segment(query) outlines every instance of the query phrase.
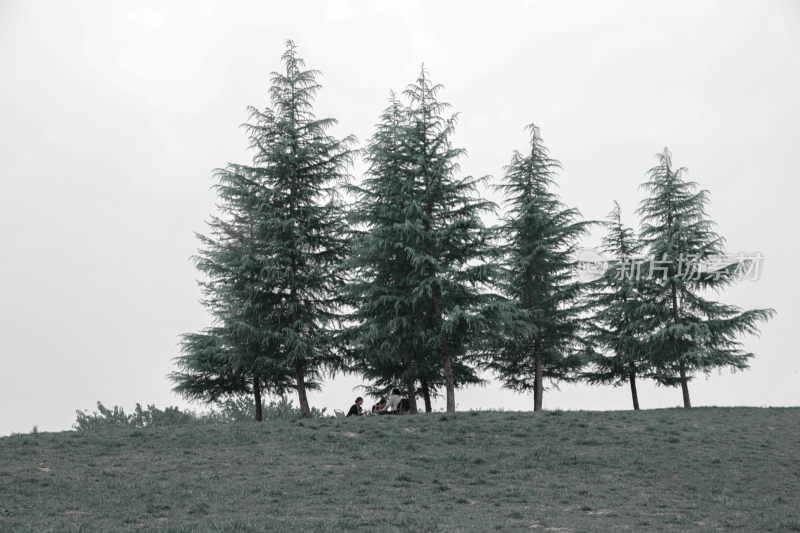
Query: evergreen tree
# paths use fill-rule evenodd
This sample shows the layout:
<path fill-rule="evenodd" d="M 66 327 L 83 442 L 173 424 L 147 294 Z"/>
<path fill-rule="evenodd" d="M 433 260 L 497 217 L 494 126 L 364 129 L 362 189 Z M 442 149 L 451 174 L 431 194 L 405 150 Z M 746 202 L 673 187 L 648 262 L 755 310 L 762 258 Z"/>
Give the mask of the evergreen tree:
<path fill-rule="evenodd" d="M 465 151 L 452 147 L 450 140 L 456 116 L 442 117 L 449 106 L 435 98 L 441 86 L 432 84 L 423 68 L 417 80 L 403 92 L 410 102 L 405 107 L 393 96 L 368 147 L 369 176 L 356 191 L 359 198 L 353 212 L 353 220 L 362 227 L 353 261 L 358 282 L 352 285 L 350 293 L 356 311 L 353 343 L 361 371 L 381 389 L 397 380 L 404 384 L 412 404 L 412 410 L 416 410 L 416 382 L 420 383 L 429 410 L 431 397 L 439 386 L 444 387 L 448 412 L 455 411 L 454 389 L 457 385 L 478 381 L 474 368 L 469 364 L 483 320 L 483 307 L 487 300 L 485 289 L 490 280 L 490 269 L 483 260 L 490 253 L 489 235 L 480 218 L 481 213 L 492 208 L 492 203 L 474 198 L 480 179 L 458 178 L 458 160 Z"/>
<path fill-rule="evenodd" d="M 581 316 L 585 311 L 580 302 L 584 287 L 574 276 L 577 240 L 587 232 L 590 222 L 579 220 L 580 214 L 576 209 L 566 207 L 552 190 L 557 169 L 561 167 L 558 161 L 551 158 L 543 144 L 537 127 L 531 123 L 527 128 L 531 135 L 530 148 L 526 155 L 515 151 L 505 173 L 504 182 L 496 187 L 506 195 L 508 213 L 499 229 L 504 238 L 505 278 L 502 283 L 503 291 L 514 303 L 522 319 L 516 318 L 515 323 L 523 322 L 525 327 L 514 326 L 506 329 L 506 339 L 500 351 L 488 364 L 509 388 L 521 391 L 534 390 L 534 410 L 542 409 L 544 378 L 554 383 L 575 378 L 583 363 L 584 341 L 581 337 Z"/>
<path fill-rule="evenodd" d="M 492 268 L 487 262 L 493 254 L 490 232 L 484 227 L 480 215 L 495 208 L 493 203 L 476 198 L 477 186 L 488 178 L 457 177 L 459 169 L 458 159 L 466 153 L 463 149 L 453 147 L 450 138 L 454 130 L 457 115 L 443 116 L 450 105 L 437 99 L 441 85 L 431 83 L 423 66 L 415 83 L 408 86 L 404 93 L 409 100 L 409 126 L 407 131 L 408 171 L 413 177 L 419 192 L 414 207 L 421 215 L 421 227 L 417 227 L 416 246 L 408 252 L 415 269 L 415 286 L 412 293 L 422 314 L 425 344 L 434 349 L 439 356 L 428 358 L 426 369 L 436 368 L 441 360 L 441 374 L 444 384 L 447 412 L 455 412 L 456 361 L 463 363 L 476 354 L 481 333 L 491 328 L 487 312 L 494 300 L 487 287 L 492 283 Z M 475 374 L 468 365 L 460 366 L 462 371 L 469 371 L 465 379 Z"/>
<path fill-rule="evenodd" d="M 350 263 L 352 279 L 347 289 L 349 301 L 355 310 L 350 317 L 353 324 L 349 332 L 353 369 L 373 383 L 366 388 L 370 394 L 385 395 L 399 384 L 408 392 L 412 405 L 412 412 L 416 412 L 415 390 L 421 364 L 424 360 L 424 347 L 419 334 L 417 312 L 412 298 L 414 267 L 406 250 L 414 244 L 415 228 L 421 226 L 421 213 L 414 206 L 416 191 L 413 178 L 406 170 L 406 148 L 407 110 L 392 92 L 389 104 L 382 114 L 366 150 L 367 172 L 361 184 L 348 187 L 357 199 L 350 212 L 350 221 L 353 225 L 354 247 Z"/>
<path fill-rule="evenodd" d="M 261 273 L 265 266 L 263 241 L 259 237 L 257 230 L 264 214 L 258 209 L 262 192 L 259 184 L 246 173 L 227 169 L 216 171 L 219 182 L 215 187 L 222 216 L 211 218 L 211 236 L 197 235 L 204 246 L 195 258 L 198 269 L 207 276 L 207 280 L 200 283 L 204 296 L 203 303 L 214 317 L 215 325 L 198 334 L 184 334 L 181 345 L 182 355 L 175 360 L 180 371 L 171 374 L 176 391 L 187 397 L 211 402 L 230 396 L 253 393 L 256 409 L 256 420 L 262 420 L 261 405 L 262 392 L 282 394 L 291 386 L 291 370 L 275 355 L 274 342 L 262 327 L 271 308 L 278 303 L 274 288 L 264 284 Z"/>
<path fill-rule="evenodd" d="M 712 264 L 724 255 L 724 239 L 715 232 L 713 223 L 707 215 L 708 191 L 699 189 L 697 183 L 684 180 L 685 168 L 673 168 L 670 150 L 665 148 L 657 157 L 659 164 L 649 170 L 649 180 L 640 186 L 650 194 L 642 201 L 638 213 L 642 219 L 641 239 L 648 249 L 650 260 L 646 276 L 648 295 L 642 303 L 640 314 L 647 319 L 650 332 L 646 338 L 651 361 L 658 369 L 657 379 L 666 384 L 680 383 L 685 407 L 691 407 L 688 383 L 694 373 L 722 367 L 744 370 L 753 354 L 745 351 L 736 336 L 747 333 L 758 333 L 757 324 L 773 315 L 773 309 L 759 309 L 744 311 L 737 307 L 706 299 L 702 294 L 704 290 L 713 289 L 718 291 L 737 280 L 735 273 L 743 266 L 734 262 L 720 268 L 707 268 L 702 265 Z"/>
<path fill-rule="evenodd" d="M 589 323 L 588 339 L 591 343 L 593 370 L 582 375 L 590 383 L 612 383 L 615 387 L 629 382 L 634 410 L 640 409 L 636 383 L 637 376 L 641 377 L 648 371 L 648 358 L 645 345 L 641 342 L 642 324 L 636 313 L 641 296 L 641 282 L 631 267 L 640 259 L 642 248 L 633 230 L 622 224 L 620 205 L 616 203 L 605 224 L 607 232 L 602 241 L 602 251 L 610 258 L 609 267 L 601 278 L 594 283 L 595 291 L 589 297 L 592 313 Z"/>
<path fill-rule="evenodd" d="M 290 386 L 298 391 L 300 407 L 305 416 L 311 416 L 306 390 L 315 387 L 323 369 L 337 367 L 341 355 L 336 352 L 338 293 L 343 280 L 343 264 L 348 248 L 343 206 L 335 185 L 348 177 L 346 171 L 352 160 L 352 136 L 338 141 L 326 133 L 336 120 L 315 118 L 312 109 L 313 96 L 320 88 L 316 81 L 318 71 L 306 70 L 293 42 L 289 41 L 282 57 L 285 71 L 272 73 L 270 92 L 271 105 L 263 111 L 250 107 L 251 122 L 245 125 L 254 155 L 252 165 L 231 164 L 219 173 L 219 195 L 223 200 L 222 209 L 229 219 L 216 219 L 211 223 L 217 238 L 202 238 L 205 246 L 197 266 L 210 275 L 206 303 L 222 328 L 206 342 L 188 342 L 189 353 L 207 353 L 210 345 L 226 348 L 201 364 L 178 361 L 193 372 L 223 360 L 228 366 L 219 368 L 219 377 L 245 369 L 260 376 L 254 382 L 256 390 L 265 383 L 268 391 L 280 391 Z"/>

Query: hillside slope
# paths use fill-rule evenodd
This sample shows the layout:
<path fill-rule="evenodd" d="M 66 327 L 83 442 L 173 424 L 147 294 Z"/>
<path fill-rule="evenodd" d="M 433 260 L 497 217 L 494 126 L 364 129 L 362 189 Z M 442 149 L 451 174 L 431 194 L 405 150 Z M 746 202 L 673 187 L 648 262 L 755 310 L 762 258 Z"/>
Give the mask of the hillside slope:
<path fill-rule="evenodd" d="M 800 408 L 701 408 L 618 412 L 461 413 L 225 424 L 78 433 L 72 432 L 19 435 L 0 439 L 0 531 L 266 531 L 728 531 L 800 531 Z"/>

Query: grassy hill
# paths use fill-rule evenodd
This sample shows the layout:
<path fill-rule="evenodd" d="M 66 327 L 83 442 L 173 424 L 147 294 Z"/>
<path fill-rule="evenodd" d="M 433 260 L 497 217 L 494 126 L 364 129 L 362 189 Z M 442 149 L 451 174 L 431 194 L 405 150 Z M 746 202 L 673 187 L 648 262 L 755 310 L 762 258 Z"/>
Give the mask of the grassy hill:
<path fill-rule="evenodd" d="M 463 413 L 220 424 L 203 424 L 135 430 L 47 433 L 0 438 L 0 531 L 266 531 L 730 531 L 800 531 L 800 408 L 699 408 L 620 412 Z"/>

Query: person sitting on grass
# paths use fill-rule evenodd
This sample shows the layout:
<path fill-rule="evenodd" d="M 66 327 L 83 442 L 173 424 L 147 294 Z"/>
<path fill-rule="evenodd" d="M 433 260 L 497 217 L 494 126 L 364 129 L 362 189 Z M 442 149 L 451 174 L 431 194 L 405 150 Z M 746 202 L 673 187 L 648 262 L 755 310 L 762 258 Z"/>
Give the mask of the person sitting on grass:
<path fill-rule="evenodd" d="M 360 416 L 366 414 L 364 410 L 363 410 L 361 406 L 363 403 L 363 397 L 357 397 L 355 402 L 348 412 L 346 416 Z"/>
<path fill-rule="evenodd" d="M 385 414 L 387 405 L 387 402 L 385 398 L 379 398 L 381 399 L 377 403 L 372 406 L 372 413 L 375 414 Z"/>

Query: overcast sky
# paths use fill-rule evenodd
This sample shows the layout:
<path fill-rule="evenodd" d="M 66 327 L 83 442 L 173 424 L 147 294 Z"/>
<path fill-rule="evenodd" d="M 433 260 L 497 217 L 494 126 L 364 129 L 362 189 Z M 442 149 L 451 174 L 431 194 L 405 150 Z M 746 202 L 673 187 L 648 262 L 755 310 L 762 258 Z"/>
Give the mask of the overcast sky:
<path fill-rule="evenodd" d="M 212 170 L 229 162 L 248 162 L 247 140 L 239 125 L 247 119 L 246 105 L 266 106 L 269 72 L 279 68 L 285 38 L 294 39 L 309 67 L 323 71 L 316 115 L 339 119 L 335 135 L 355 134 L 362 143 L 369 137 L 388 96 L 414 80 L 422 62 L 460 116 L 454 143 L 469 151 L 461 166 L 465 174 L 501 176 L 513 150 L 526 148 L 525 124 L 536 122 L 552 155 L 565 167 L 558 179 L 563 200 L 591 220 L 605 217 L 617 199 L 627 224 L 638 223 L 633 213 L 643 195 L 636 189 L 664 145 L 711 196 L 709 211 L 731 250 L 763 253 L 761 277 L 726 290 L 719 299 L 748 308 L 773 306 L 779 314 L 744 344 L 755 356 L 748 371 L 732 374 L 727 370 L 699 377 L 690 384 L 693 405 L 800 406 L 796 269 L 798 265 L 798 148 L 800 136 L 800 3 L 791 0 L 752 2 L 503 2 L 505 3 L 336 1 L 332 2 L 0 2 L 0 433 L 68 429 L 78 409 L 93 409 L 97 401 L 131 409 L 136 402 L 184 406 L 167 381 L 181 333 L 199 331 L 211 323 L 201 304 L 192 257 L 214 206 Z M 629 389 L 580 385 L 545 391 L 545 409 L 630 409 Z M 532 396 L 507 392 L 496 383 L 455 393 L 458 408 L 532 409 Z M 339 376 L 311 397 L 312 406 L 347 409 L 361 381 Z M 681 391 L 640 384 L 642 408 L 679 406 Z"/>

